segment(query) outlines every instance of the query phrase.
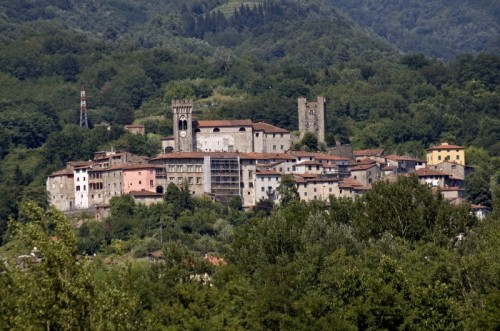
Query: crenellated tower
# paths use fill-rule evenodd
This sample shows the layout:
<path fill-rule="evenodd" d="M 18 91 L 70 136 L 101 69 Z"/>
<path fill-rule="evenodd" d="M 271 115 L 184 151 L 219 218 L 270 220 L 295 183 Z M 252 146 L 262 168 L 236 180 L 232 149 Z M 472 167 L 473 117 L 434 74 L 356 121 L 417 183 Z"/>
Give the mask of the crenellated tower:
<path fill-rule="evenodd" d="M 172 100 L 173 126 L 175 147 L 175 151 L 182 152 L 193 152 L 193 134 L 192 121 L 193 101 L 191 100 L 183 99 L 181 100 Z"/>
<path fill-rule="evenodd" d="M 308 132 L 314 133 L 320 143 L 325 141 L 325 105 L 326 101 L 324 97 L 318 96 L 316 102 L 307 102 L 306 98 L 302 97 L 298 98 L 298 113 L 299 123 L 300 139 L 302 139 L 305 133 Z"/>

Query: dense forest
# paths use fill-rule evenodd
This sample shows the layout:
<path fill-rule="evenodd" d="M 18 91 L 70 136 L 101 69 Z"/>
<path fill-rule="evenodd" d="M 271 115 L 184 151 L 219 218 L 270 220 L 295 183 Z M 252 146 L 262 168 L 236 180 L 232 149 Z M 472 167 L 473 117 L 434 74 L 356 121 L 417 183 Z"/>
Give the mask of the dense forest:
<path fill-rule="evenodd" d="M 237 201 L 229 208 L 174 192 L 166 197 L 166 203 L 150 207 L 136 205 L 126 196 L 115 201 L 112 216 L 101 224 L 86 220 L 73 234 L 72 225 L 54 210 L 44 213 L 32 204 L 47 208 L 46 175 L 65 166 L 66 161 L 91 159 L 98 150 L 125 150 L 150 157 L 160 151 L 160 138 L 172 132 L 170 101 L 175 98 L 194 98 L 197 119 L 253 119 L 297 131 L 297 97 L 327 97 L 327 145 L 350 144 L 355 148 L 384 148 L 388 152 L 422 157 L 426 148 L 441 141 L 467 146 L 466 161 L 477 169 L 468 180 L 471 200 L 494 207 L 500 178 L 500 57 L 498 51 L 497 7 L 465 2 L 460 11 L 441 12 L 446 1 L 433 2 L 436 15 L 411 8 L 418 2 L 388 1 L 383 13 L 374 11 L 375 2 L 366 2 L 354 9 L 356 2 L 279 0 L 246 2 L 222 0 L 146 1 L 2 0 L 0 8 L 0 254 L 27 252 L 32 246 L 43 247 L 47 258 L 32 272 L 17 272 L 5 264 L 0 274 L 1 290 L 0 325 L 22 330 L 30 320 L 40 328 L 71 329 L 137 329 L 138 324 L 151 329 L 222 329 L 325 329 L 332 325 L 339 329 L 498 329 L 499 285 L 498 253 L 499 214 L 479 224 L 463 209 L 430 199 L 428 191 L 412 182 L 381 187 L 359 201 L 332 200 L 328 206 L 296 202 L 280 207 L 264 202 L 249 213 L 240 211 Z M 80 86 L 85 87 L 91 129 L 79 129 Z M 382 201 L 397 201 L 413 186 L 422 202 L 387 206 Z M 166 256 L 161 264 L 136 262 L 154 249 L 163 249 Z M 199 257 L 211 252 L 224 257 L 228 265 L 215 268 Z M 146 136 L 125 134 L 123 124 L 144 123 Z M 189 276 L 207 273 L 212 277 L 211 286 L 189 281 Z M 97 253 L 97 259 L 75 263 L 74 256 Z M 409 9 L 417 23 L 400 29 Z M 477 28 L 453 30 L 465 19 Z M 101 258 L 115 255 L 118 264 L 109 266 Z M 449 32 L 463 40 L 463 47 L 457 47 Z M 45 303 L 46 288 L 54 290 L 52 300 Z M 14 312 L 26 309 L 26 320 Z M 55 324 L 48 327 L 37 324 L 48 320 Z M 8 229 L 8 218 L 19 220 Z M 418 38 L 423 23 L 426 38 Z M 374 35 L 386 33 L 388 42 Z M 481 28 L 492 21 L 490 31 Z M 70 274 L 59 274 L 60 267 Z M 413 48 L 400 44 L 406 40 Z M 40 301 L 40 306 L 25 304 Z"/>
<path fill-rule="evenodd" d="M 500 9 L 497 2 L 485 0 L 442 0 L 434 1 L 400 0 L 366 1 L 357 0 L 353 1 L 331 0 L 333 5 L 349 14 L 353 19 L 361 25 L 369 28 L 379 36 L 406 52 L 421 52 L 432 57 L 449 60 L 463 53 L 470 52 L 489 52 L 498 54 L 500 50 L 500 27 L 499 23 Z"/>

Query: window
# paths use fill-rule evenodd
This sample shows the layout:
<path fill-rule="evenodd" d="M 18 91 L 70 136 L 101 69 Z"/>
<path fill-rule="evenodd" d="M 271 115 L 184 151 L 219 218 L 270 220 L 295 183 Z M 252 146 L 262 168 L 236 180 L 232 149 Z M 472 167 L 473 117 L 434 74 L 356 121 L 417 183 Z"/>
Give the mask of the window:
<path fill-rule="evenodd" d="M 256 133 L 255 136 L 258 137 L 259 137 L 259 133 Z"/>
<path fill-rule="evenodd" d="M 220 129 L 219 128 L 215 128 L 214 127 L 213 132 L 220 132 Z"/>
<path fill-rule="evenodd" d="M 329 188 L 329 192 L 332 192 L 332 188 Z"/>
<path fill-rule="evenodd" d="M 77 182 L 81 181 L 80 180 L 79 176 L 78 178 L 77 176 Z"/>
<path fill-rule="evenodd" d="M 253 188 L 253 184 L 251 181 L 249 184 L 249 188 Z"/>
<path fill-rule="evenodd" d="M 304 192 L 304 196 L 307 196 L 307 192 Z"/>
<path fill-rule="evenodd" d="M 441 155 L 438 155 L 438 160 L 441 160 Z"/>
<path fill-rule="evenodd" d="M 265 188 L 263 187 L 261 187 L 261 191 L 264 192 L 265 190 Z"/>
<path fill-rule="evenodd" d="M 272 148 L 274 150 L 276 150 L 276 145 L 273 145 Z"/>
<path fill-rule="evenodd" d="M 202 170 L 202 166 L 200 165 L 196 165 L 195 168 L 196 173 L 197 172 L 201 172 Z"/>
<path fill-rule="evenodd" d="M 188 177 L 188 182 L 189 184 L 193 184 L 193 177 Z"/>
<path fill-rule="evenodd" d="M 174 182 L 174 177 L 169 177 L 169 182 L 173 182 L 172 183 Z"/>
<path fill-rule="evenodd" d="M 273 138 L 277 137 L 276 136 L 276 134 L 273 134 Z"/>
<path fill-rule="evenodd" d="M 456 155 L 456 160 L 459 160 L 460 158 L 460 156 L 458 155 Z"/>
<path fill-rule="evenodd" d="M 316 192 L 317 192 L 317 188 L 314 188 L 313 191 Z"/>
<path fill-rule="evenodd" d="M 142 185 L 142 181 L 137 182 L 140 184 L 138 185 Z"/>
<path fill-rule="evenodd" d="M 150 187 L 154 187 L 154 181 L 152 180 L 150 180 Z"/>
<path fill-rule="evenodd" d="M 248 175 L 249 179 L 253 179 L 253 170 L 249 170 L 248 173 Z"/>
<path fill-rule="evenodd" d="M 76 191 L 80 191 L 80 186 L 76 186 Z"/>
<path fill-rule="evenodd" d="M 201 184 L 201 177 L 196 177 L 196 184 Z"/>
<path fill-rule="evenodd" d="M 171 172 L 175 172 L 175 165 L 168 165 L 168 171 Z"/>
<path fill-rule="evenodd" d="M 238 130 L 241 132 L 245 132 L 247 130 L 243 127 L 242 127 Z"/>
<path fill-rule="evenodd" d="M 178 177 L 177 179 L 177 183 L 180 185 L 181 183 L 182 185 L 183 179 L 182 177 Z"/>
<path fill-rule="evenodd" d="M 83 185 L 83 189 L 85 192 L 86 188 L 86 185 Z"/>
<path fill-rule="evenodd" d="M 357 178 L 357 176 L 354 176 L 354 180 L 358 179 Z"/>
<path fill-rule="evenodd" d="M 284 145 L 281 145 L 280 148 L 282 151 L 284 149 Z"/>
<path fill-rule="evenodd" d="M 271 181 L 271 177 L 268 177 L 268 181 Z"/>
<path fill-rule="evenodd" d="M 194 168 L 194 166 L 192 165 L 187 165 L 187 172 L 193 172 Z"/>

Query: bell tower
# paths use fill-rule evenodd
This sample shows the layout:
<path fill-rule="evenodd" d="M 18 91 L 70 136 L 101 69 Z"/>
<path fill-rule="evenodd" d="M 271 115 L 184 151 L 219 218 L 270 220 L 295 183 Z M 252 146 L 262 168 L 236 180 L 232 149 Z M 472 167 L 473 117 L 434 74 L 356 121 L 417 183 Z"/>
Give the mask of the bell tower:
<path fill-rule="evenodd" d="M 302 97 L 298 98 L 298 112 L 299 124 L 300 138 L 301 140 L 306 132 L 310 132 L 314 134 L 317 138 L 319 142 L 324 142 L 325 138 L 325 105 L 326 101 L 324 97 L 318 96 L 316 102 L 307 102 L 306 98 Z"/>
<path fill-rule="evenodd" d="M 172 100 L 171 107 L 172 105 L 173 121 L 173 128 L 175 147 L 175 152 L 193 152 L 193 140 L 192 117 L 193 104 L 192 100 L 182 99 L 184 100 Z"/>

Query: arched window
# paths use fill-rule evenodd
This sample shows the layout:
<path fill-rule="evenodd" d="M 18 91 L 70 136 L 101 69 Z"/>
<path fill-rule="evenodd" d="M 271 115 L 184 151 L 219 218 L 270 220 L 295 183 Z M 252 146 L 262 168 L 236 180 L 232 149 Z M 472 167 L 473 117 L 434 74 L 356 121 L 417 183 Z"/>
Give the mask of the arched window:
<path fill-rule="evenodd" d="M 309 115 L 311 115 L 311 116 L 315 115 L 315 110 L 314 109 L 310 109 L 309 111 Z"/>
<path fill-rule="evenodd" d="M 178 129 L 181 130 L 187 130 L 187 120 L 179 120 L 178 123 Z"/>
<path fill-rule="evenodd" d="M 165 153 L 169 154 L 167 153 L 172 153 L 174 151 L 173 147 L 169 146 L 165 148 Z"/>
<path fill-rule="evenodd" d="M 245 132 L 247 130 L 243 127 L 242 127 L 238 130 L 241 132 Z"/>
<path fill-rule="evenodd" d="M 215 128 L 214 127 L 213 132 L 220 132 L 220 129 L 219 128 Z"/>

